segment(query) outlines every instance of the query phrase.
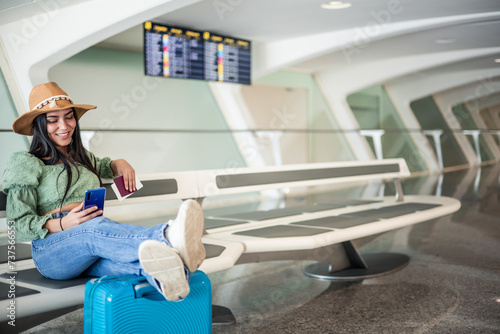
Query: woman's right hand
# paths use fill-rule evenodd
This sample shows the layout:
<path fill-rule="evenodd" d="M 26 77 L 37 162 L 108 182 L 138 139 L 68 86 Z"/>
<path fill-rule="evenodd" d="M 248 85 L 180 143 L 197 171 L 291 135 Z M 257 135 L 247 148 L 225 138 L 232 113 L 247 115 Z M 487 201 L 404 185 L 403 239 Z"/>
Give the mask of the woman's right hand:
<path fill-rule="evenodd" d="M 84 203 L 82 202 L 81 204 L 71 210 L 67 215 L 63 217 L 61 223 L 64 230 L 74 227 L 81 224 L 102 214 L 104 210 L 98 210 L 98 207 L 96 206 L 82 210 Z"/>

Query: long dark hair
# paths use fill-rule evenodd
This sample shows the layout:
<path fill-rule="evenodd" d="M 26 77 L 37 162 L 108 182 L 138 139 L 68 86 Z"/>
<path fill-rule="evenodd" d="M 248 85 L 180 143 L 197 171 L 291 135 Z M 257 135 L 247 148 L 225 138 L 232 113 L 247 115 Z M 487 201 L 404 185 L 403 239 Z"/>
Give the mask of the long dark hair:
<path fill-rule="evenodd" d="M 72 111 L 76 121 L 71 143 L 67 148 L 67 154 L 63 153 L 57 148 L 49 137 L 47 131 L 47 127 L 46 114 L 42 114 L 36 117 L 33 122 L 33 137 L 29 152 L 44 162 L 45 165 L 54 165 L 62 162 L 64 167 L 57 179 L 58 181 L 62 173 L 66 172 L 67 176 L 67 182 L 65 192 L 61 199 L 61 203 L 60 207 L 62 207 L 65 199 L 72 183 L 73 175 L 71 166 L 74 166 L 77 172 L 77 180 L 79 177 L 78 163 L 82 165 L 97 176 L 102 187 L 102 181 L 98 174 L 96 167 L 96 160 L 91 161 L 82 143 L 80 133 L 79 124 L 74 108 Z M 56 181 L 56 188 L 58 188 Z"/>

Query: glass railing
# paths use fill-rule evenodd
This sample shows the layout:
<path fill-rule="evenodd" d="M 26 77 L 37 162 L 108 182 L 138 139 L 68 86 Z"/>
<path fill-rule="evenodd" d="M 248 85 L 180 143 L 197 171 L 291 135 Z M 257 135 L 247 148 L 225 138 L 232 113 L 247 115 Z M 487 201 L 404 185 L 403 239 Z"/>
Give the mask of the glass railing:
<path fill-rule="evenodd" d="M 28 151 L 29 144 L 26 136 L 21 136 L 15 133 L 9 129 L 0 129 L 0 183 L 2 178 L 3 172 L 8 161 L 12 153 L 19 151 Z"/>
<path fill-rule="evenodd" d="M 491 151 L 489 146 L 487 142 L 488 140 L 487 135 L 494 132 L 482 133 L 476 124 L 470 112 L 467 108 L 465 104 L 460 104 L 452 107 L 452 111 L 455 116 L 457 120 L 460 124 L 462 129 L 464 129 L 464 133 L 468 138 L 470 143 L 474 149 L 477 155 L 478 162 L 494 160 L 494 155 Z M 492 143 L 496 145 L 495 141 L 492 137 Z"/>
<path fill-rule="evenodd" d="M 339 140 L 344 140 L 346 135 L 359 134 L 371 142 L 375 158 L 404 158 L 411 169 L 411 149 L 390 152 L 394 145 L 383 138 L 400 138 L 415 133 L 424 134 L 429 138 L 440 164 L 443 164 L 443 152 L 447 149 L 440 138 L 452 137 L 456 134 L 467 134 L 467 130 L 459 129 L 433 130 L 411 129 L 353 129 L 349 130 L 332 129 L 328 130 L 292 129 L 271 130 L 267 129 L 219 129 L 202 130 L 196 129 L 117 129 L 109 130 L 86 128 L 81 130 L 84 145 L 98 156 L 110 156 L 114 158 L 124 158 L 130 161 L 140 173 L 158 173 L 171 171 L 234 168 L 250 165 L 274 165 L 353 160 L 350 155 L 338 155 L 333 148 Z M 0 157 L 0 170 L 4 169 L 7 159 L 14 152 L 28 149 L 27 137 L 17 135 L 9 129 L 0 129 L 1 152 Z M 500 130 L 474 130 L 483 135 L 497 136 Z M 238 146 L 235 142 L 244 143 Z"/>
<path fill-rule="evenodd" d="M 377 158 L 394 158 L 401 157 L 405 159 L 411 172 L 425 171 L 427 168 L 424 157 L 417 147 L 415 140 L 412 136 L 410 131 L 406 131 L 406 126 L 388 95 L 384 86 L 380 85 L 372 86 L 347 96 L 347 101 L 361 129 L 363 129 L 361 134 L 367 137 L 369 143 Z"/>

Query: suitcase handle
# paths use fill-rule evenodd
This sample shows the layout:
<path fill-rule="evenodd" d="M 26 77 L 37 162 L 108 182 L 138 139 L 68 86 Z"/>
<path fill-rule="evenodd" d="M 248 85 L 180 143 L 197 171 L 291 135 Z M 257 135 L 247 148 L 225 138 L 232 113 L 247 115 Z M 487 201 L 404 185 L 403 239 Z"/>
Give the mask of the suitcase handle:
<path fill-rule="evenodd" d="M 143 298 L 148 295 L 158 293 L 158 290 L 149 283 L 145 282 L 146 283 L 141 283 L 134 286 L 135 296 L 136 299 L 141 298 Z"/>

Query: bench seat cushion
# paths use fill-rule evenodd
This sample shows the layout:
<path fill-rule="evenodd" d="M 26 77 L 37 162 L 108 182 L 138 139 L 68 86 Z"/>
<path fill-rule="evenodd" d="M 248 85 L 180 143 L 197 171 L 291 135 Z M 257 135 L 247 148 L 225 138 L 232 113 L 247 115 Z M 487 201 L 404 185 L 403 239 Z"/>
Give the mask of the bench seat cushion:
<path fill-rule="evenodd" d="M 245 223 L 240 223 L 219 228 L 208 229 L 206 239 L 212 239 L 239 242 L 245 245 L 245 253 L 273 252 L 299 250 L 309 250 L 381 233 L 440 217 L 454 212 L 460 208 L 460 202 L 454 198 L 429 196 L 405 196 L 405 202 L 396 202 L 393 197 L 388 197 L 380 202 L 374 202 L 364 205 L 348 206 L 340 208 L 311 212 L 304 212 L 291 216 L 282 216 L 274 219 L 260 220 L 249 220 Z"/>
<path fill-rule="evenodd" d="M 10 300 L 9 295 L 10 295 L 14 293 L 15 295 L 16 300 L 21 297 L 40 293 L 40 291 L 33 289 L 27 288 L 20 286 L 16 286 L 14 290 L 12 289 L 12 285 L 8 283 L 0 282 L 0 301 Z"/>

